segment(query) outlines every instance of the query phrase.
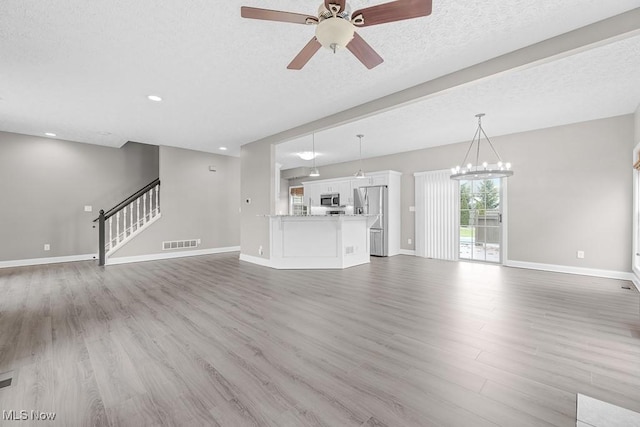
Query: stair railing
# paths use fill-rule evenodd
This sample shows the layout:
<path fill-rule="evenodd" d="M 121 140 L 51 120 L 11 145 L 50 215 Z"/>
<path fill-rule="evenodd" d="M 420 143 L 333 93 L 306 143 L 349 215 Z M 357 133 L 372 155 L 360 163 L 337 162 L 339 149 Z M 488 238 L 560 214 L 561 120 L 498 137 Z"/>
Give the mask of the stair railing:
<path fill-rule="evenodd" d="M 160 214 L 160 179 L 158 178 L 107 211 L 100 210 L 100 215 L 92 222 L 98 222 L 99 239 L 99 265 L 104 267 L 107 255 L 117 249 L 129 240 L 146 225 Z"/>

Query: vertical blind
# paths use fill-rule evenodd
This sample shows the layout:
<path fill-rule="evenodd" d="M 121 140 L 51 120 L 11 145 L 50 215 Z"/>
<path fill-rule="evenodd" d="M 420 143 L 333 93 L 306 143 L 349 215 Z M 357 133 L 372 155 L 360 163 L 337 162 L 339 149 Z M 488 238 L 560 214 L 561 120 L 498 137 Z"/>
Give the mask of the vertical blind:
<path fill-rule="evenodd" d="M 450 180 L 450 170 L 423 172 L 415 173 L 415 208 L 416 256 L 447 260 L 458 260 L 459 210 L 459 181 Z"/>

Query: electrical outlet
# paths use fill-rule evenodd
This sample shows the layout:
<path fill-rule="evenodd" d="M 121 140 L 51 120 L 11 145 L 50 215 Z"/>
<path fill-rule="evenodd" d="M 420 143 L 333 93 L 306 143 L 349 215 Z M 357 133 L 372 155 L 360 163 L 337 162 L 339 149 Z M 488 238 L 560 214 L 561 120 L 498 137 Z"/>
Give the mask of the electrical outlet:
<path fill-rule="evenodd" d="M 577 258 L 580 259 L 584 259 L 585 257 L 585 252 L 580 250 L 578 251 L 577 252 Z"/>
<path fill-rule="evenodd" d="M 263 252 L 263 247 L 261 246 L 260 245 L 258 251 L 259 255 L 263 255 L 264 251 Z"/>
<path fill-rule="evenodd" d="M 44 244 L 44 251 L 50 251 L 50 244 Z"/>
<path fill-rule="evenodd" d="M 412 244 L 412 240 L 410 237 L 408 240 L 408 244 Z"/>

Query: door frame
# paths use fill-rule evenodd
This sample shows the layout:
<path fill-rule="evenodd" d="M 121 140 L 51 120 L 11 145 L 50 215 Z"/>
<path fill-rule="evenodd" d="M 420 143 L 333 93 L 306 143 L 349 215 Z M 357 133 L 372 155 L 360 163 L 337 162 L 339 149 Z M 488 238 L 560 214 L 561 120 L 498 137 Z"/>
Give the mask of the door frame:
<path fill-rule="evenodd" d="M 497 262 L 476 259 L 460 258 L 459 254 L 460 236 L 459 230 L 460 226 L 458 224 L 457 236 L 458 241 L 457 260 L 462 261 L 479 262 L 497 265 L 505 265 L 508 259 L 508 209 L 507 197 L 508 191 L 508 178 L 500 178 L 500 204 L 502 217 L 500 235 L 500 254 L 499 261 Z M 460 224 L 460 207 L 458 202 L 458 207 L 456 215 L 458 223 Z M 460 185 L 458 185 L 458 201 L 460 200 Z"/>

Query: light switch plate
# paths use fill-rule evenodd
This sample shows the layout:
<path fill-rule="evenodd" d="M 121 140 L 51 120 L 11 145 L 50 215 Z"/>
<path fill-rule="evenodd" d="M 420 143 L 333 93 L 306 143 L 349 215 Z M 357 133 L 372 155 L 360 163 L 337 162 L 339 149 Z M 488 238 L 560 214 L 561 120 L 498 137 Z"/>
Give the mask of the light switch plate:
<path fill-rule="evenodd" d="M 84 208 L 84 212 L 92 212 L 92 206 L 90 205 L 85 205 Z"/>
<path fill-rule="evenodd" d="M 44 251 L 49 251 L 50 249 L 50 244 L 44 244 Z"/>
<path fill-rule="evenodd" d="M 415 212 L 415 206 L 410 206 L 409 209 L 410 212 Z"/>

